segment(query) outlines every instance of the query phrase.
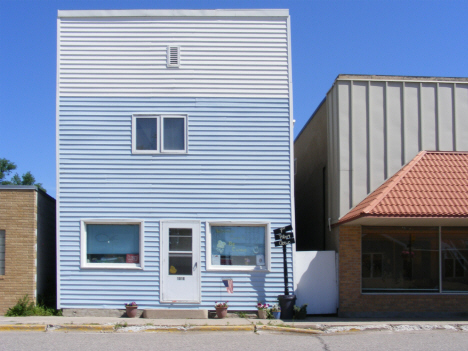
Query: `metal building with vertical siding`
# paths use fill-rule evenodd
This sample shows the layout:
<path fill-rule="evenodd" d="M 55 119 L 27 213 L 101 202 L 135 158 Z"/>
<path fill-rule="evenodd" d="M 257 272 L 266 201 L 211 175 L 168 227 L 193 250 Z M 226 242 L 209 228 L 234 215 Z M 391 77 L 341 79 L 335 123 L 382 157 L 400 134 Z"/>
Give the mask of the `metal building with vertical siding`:
<path fill-rule="evenodd" d="M 295 143 L 295 156 L 297 160 L 296 187 L 297 227 L 297 248 L 318 250 L 329 249 L 338 250 L 337 232 L 331 227 L 368 195 L 415 157 L 420 150 L 441 151 L 468 151 L 468 78 L 356 75 L 341 74 L 337 78 L 325 98 L 296 138 Z"/>
<path fill-rule="evenodd" d="M 92 11 L 58 11 L 57 100 L 58 307 L 68 311 L 80 309 L 123 309 L 124 303 L 136 301 L 141 309 L 214 309 L 215 301 L 229 301 L 230 310 L 253 310 L 258 300 L 273 303 L 284 290 L 281 248 L 274 248 L 272 229 L 294 223 L 292 160 L 292 97 L 289 14 L 287 10 L 92 10 Z M 222 280 L 233 281 L 234 292 L 229 295 Z M 293 247 L 288 247 L 288 267 L 292 273 Z"/>

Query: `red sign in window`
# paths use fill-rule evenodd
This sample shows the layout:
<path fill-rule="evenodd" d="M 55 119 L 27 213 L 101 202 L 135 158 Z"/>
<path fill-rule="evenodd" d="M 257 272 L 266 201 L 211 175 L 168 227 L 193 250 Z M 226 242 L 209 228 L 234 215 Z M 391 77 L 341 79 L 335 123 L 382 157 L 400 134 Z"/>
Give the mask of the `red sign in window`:
<path fill-rule="evenodd" d="M 139 254 L 126 254 L 126 263 L 139 263 Z"/>

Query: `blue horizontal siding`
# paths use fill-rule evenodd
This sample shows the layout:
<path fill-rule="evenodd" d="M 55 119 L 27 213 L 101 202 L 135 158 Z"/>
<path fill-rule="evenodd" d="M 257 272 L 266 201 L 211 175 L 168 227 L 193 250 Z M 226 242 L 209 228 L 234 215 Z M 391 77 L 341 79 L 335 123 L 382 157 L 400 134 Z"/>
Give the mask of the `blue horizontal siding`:
<path fill-rule="evenodd" d="M 291 203 L 289 105 L 288 99 L 204 98 L 66 98 L 59 99 L 59 207 L 60 302 L 62 308 L 123 308 L 123 302 L 137 301 L 142 308 L 213 308 L 214 301 L 229 300 L 231 310 L 254 309 L 258 300 L 274 303 L 277 295 L 283 293 L 283 264 L 282 249 L 271 246 L 271 272 L 206 272 L 206 239 L 205 222 L 212 220 L 263 220 L 271 222 L 272 229 L 292 222 Z M 159 304 L 160 285 L 159 278 L 159 220 L 172 218 L 181 219 L 196 219 L 201 221 L 201 304 Z M 84 218 L 132 218 L 145 220 L 144 270 L 132 270 L 80 269 L 80 221 Z M 188 115 L 188 153 L 181 155 L 160 154 L 154 155 L 132 155 L 131 150 L 131 117 L 133 113 L 182 113 Z M 227 294 L 222 278 L 232 278 L 234 282 L 234 294 Z M 288 262 L 290 285 L 292 291 L 292 250 L 288 246 Z"/>

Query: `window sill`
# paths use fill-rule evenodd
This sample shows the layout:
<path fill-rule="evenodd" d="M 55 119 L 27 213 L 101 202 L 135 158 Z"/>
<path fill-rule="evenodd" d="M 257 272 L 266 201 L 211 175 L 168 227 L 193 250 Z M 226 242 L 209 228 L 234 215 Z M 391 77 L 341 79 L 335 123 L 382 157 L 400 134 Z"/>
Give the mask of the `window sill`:
<path fill-rule="evenodd" d="M 143 270 L 143 268 L 141 265 L 131 264 L 95 264 L 90 263 L 86 264 L 80 266 L 81 269 L 116 269 L 135 270 Z"/>
<path fill-rule="evenodd" d="M 253 266 L 249 267 L 239 266 L 208 266 L 206 270 L 207 271 L 214 271 L 235 272 L 270 272 L 270 268 L 269 270 L 268 267 L 264 266 Z"/>

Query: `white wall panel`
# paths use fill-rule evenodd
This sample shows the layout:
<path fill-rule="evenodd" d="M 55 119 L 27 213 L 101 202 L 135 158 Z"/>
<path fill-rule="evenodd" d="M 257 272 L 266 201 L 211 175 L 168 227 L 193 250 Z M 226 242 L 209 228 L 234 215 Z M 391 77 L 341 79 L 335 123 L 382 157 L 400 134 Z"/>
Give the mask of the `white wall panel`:
<path fill-rule="evenodd" d="M 422 83 L 421 86 L 421 96 L 420 100 L 421 112 L 421 139 L 422 150 L 437 150 L 437 116 L 436 112 L 437 106 L 437 89 L 435 83 Z"/>
<path fill-rule="evenodd" d="M 464 84 L 457 84 L 455 89 L 456 113 L 456 150 L 468 150 L 468 89 L 468 85 Z"/>
<path fill-rule="evenodd" d="M 369 147 L 369 163 L 368 168 L 370 188 L 373 188 L 379 186 L 385 178 L 385 163 L 386 159 L 385 148 L 386 137 L 385 118 L 385 82 L 371 82 L 369 85 L 369 127 L 368 131 Z"/>
<path fill-rule="evenodd" d="M 387 158 L 386 156 L 387 164 L 387 177 L 388 177 L 397 172 L 402 166 L 402 114 L 403 110 L 402 99 L 403 87 L 402 83 L 392 82 L 388 82 L 386 92 L 386 104 L 387 116 L 386 120 L 387 136 L 386 140 L 387 142 Z"/>
<path fill-rule="evenodd" d="M 335 113 L 337 117 L 337 122 L 336 127 L 338 136 L 336 148 L 337 154 L 339 157 L 336 164 L 337 176 L 335 180 L 336 181 L 330 184 L 339 184 L 339 188 L 336 191 L 336 198 L 342 196 L 346 198 L 350 198 L 350 179 L 352 171 L 350 167 L 339 167 L 339 165 L 349 165 L 351 156 L 350 129 L 350 120 L 349 116 L 351 104 L 350 99 L 351 98 L 350 91 L 351 88 L 349 82 L 344 82 L 338 84 L 334 92 L 336 96 L 336 104 Z M 340 149 L 339 145 L 349 145 L 349 149 L 344 148 Z M 336 213 L 336 217 L 342 211 L 341 207 Z M 344 204 L 341 206 L 348 206 L 348 204 Z"/>
<path fill-rule="evenodd" d="M 368 102 L 367 98 L 368 92 L 368 82 L 353 82 L 351 88 L 351 126 L 352 140 L 351 138 L 352 152 L 351 163 L 350 167 L 352 171 L 352 189 L 351 193 L 352 199 L 352 206 L 355 206 L 363 197 L 367 192 L 367 183 L 368 179 L 367 168 L 368 146 L 367 130 L 368 112 Z M 340 165 L 340 170 L 343 166 L 347 168 L 347 165 Z M 346 145 L 339 145 L 344 147 L 346 151 Z"/>
<path fill-rule="evenodd" d="M 404 163 L 408 162 L 420 151 L 420 135 L 419 122 L 420 118 L 419 103 L 419 83 L 405 83 L 404 86 L 404 155 Z"/>
<path fill-rule="evenodd" d="M 454 146 L 454 142 L 453 138 L 454 132 L 454 127 L 453 122 L 454 116 L 453 112 L 454 108 L 453 103 L 453 84 L 440 84 L 438 89 L 439 93 L 438 105 L 439 111 L 438 127 L 439 125 L 439 151 L 448 151 L 453 150 Z"/>

